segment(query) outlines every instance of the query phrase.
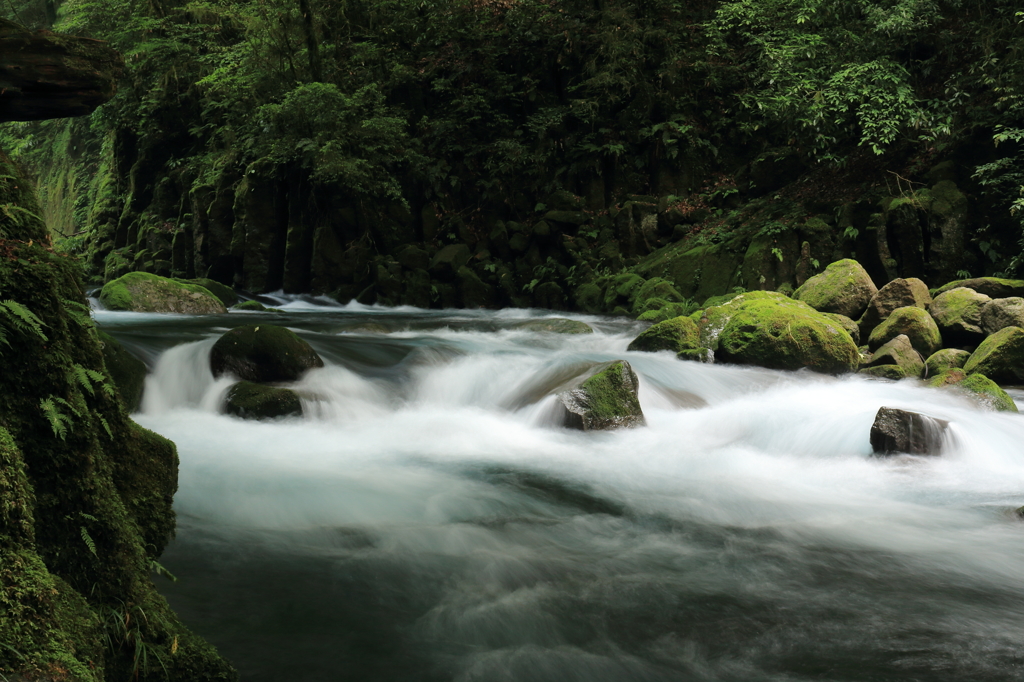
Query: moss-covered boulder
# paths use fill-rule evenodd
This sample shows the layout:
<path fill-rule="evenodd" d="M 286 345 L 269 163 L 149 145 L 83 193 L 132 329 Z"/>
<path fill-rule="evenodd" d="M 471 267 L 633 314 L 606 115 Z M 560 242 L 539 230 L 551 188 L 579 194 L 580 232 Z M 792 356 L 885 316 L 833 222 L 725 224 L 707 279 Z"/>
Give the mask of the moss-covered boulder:
<path fill-rule="evenodd" d="M 833 313 L 822 313 L 827 317 L 838 323 L 841 326 L 848 332 L 856 345 L 860 345 L 860 331 L 856 321 L 853 319 L 844 315 Z"/>
<path fill-rule="evenodd" d="M 284 417 L 301 416 L 303 412 L 301 401 L 295 392 L 287 388 L 269 386 L 248 381 L 243 381 L 235 384 L 230 388 L 226 396 L 225 411 L 229 414 L 246 419 L 258 420 Z"/>
<path fill-rule="evenodd" d="M 685 350 L 696 349 L 700 347 L 700 335 L 696 323 L 690 318 L 681 316 L 655 324 L 643 332 L 630 343 L 627 350 L 632 351 L 644 351 L 648 352 L 666 350 L 676 353 Z"/>
<path fill-rule="evenodd" d="M 633 304 L 633 315 L 639 315 L 650 310 L 660 309 L 671 303 L 679 304 L 683 303 L 684 298 L 674 285 L 666 279 L 655 277 L 644 282 L 637 291 Z M 657 301 L 657 305 L 652 305 L 650 301 Z"/>
<path fill-rule="evenodd" d="M 666 303 L 665 305 L 657 309 L 648 310 L 640 314 L 637 318 L 638 321 L 655 323 L 662 322 L 677 317 L 690 315 L 693 307 L 692 303 Z"/>
<path fill-rule="evenodd" d="M 917 278 L 897 278 L 884 285 L 872 298 L 866 310 L 858 321 L 862 338 L 867 338 L 872 330 L 889 316 L 895 309 L 911 306 L 927 309 L 932 300 L 927 287 L 923 281 Z"/>
<path fill-rule="evenodd" d="M 928 382 L 929 386 L 938 388 L 947 387 L 953 387 L 972 396 L 980 404 L 985 408 L 997 411 L 1018 412 L 1018 408 L 1010 396 L 992 380 L 981 374 L 974 374 L 968 375 L 963 369 L 951 369 L 936 376 Z"/>
<path fill-rule="evenodd" d="M 1018 297 L 992 299 L 981 308 L 981 326 L 984 333 L 990 335 L 1004 328 L 1013 326 L 1024 327 L 1024 298 Z"/>
<path fill-rule="evenodd" d="M 940 287 L 933 292 L 934 297 L 939 295 L 955 288 L 968 288 L 992 298 L 1024 297 L 1024 280 L 1016 280 L 991 277 L 981 277 L 950 282 Z"/>
<path fill-rule="evenodd" d="M 799 369 L 805 367 L 817 372 L 838 373 L 854 371 L 861 360 L 856 345 L 842 326 L 805 303 L 791 299 L 780 293 L 760 291 L 744 293 L 721 305 L 711 307 L 704 311 L 705 322 L 700 323 L 701 346 L 713 349 L 716 362 L 755 365 L 775 369 Z"/>
<path fill-rule="evenodd" d="M 1024 384 L 1024 327 L 1007 327 L 988 337 L 980 344 L 962 368 L 969 374 L 980 373 L 1000 384 Z"/>
<path fill-rule="evenodd" d="M 232 288 L 214 280 L 207 278 L 196 278 L 194 279 L 188 279 L 176 280 L 183 283 L 194 284 L 203 287 L 209 291 L 222 302 L 225 307 L 230 308 L 239 302 L 239 298 Z"/>
<path fill-rule="evenodd" d="M 283 310 L 276 308 L 268 307 L 257 300 L 253 299 L 238 303 L 232 306 L 229 310 L 243 312 L 284 312 Z"/>
<path fill-rule="evenodd" d="M 823 272 L 810 278 L 794 292 L 793 298 L 803 301 L 820 312 L 835 313 L 854 319 L 861 316 L 878 290 L 865 269 L 856 260 L 844 259 L 829 264 Z"/>
<path fill-rule="evenodd" d="M 937 324 L 928 312 L 921 308 L 914 306 L 908 306 L 895 310 L 871 332 L 868 342 L 869 348 L 876 350 L 890 340 L 902 334 L 907 336 L 915 349 L 925 356 L 930 356 L 942 347 L 942 338 Z"/>
<path fill-rule="evenodd" d="M 957 287 L 949 290 L 937 296 L 933 301 L 929 309 L 942 335 L 943 340 L 947 346 L 974 345 L 981 341 L 985 334 L 981 326 L 981 310 L 991 299 L 986 295 L 965 287 Z"/>
<path fill-rule="evenodd" d="M 923 375 L 925 367 L 924 358 L 913 346 L 909 338 L 905 335 L 898 335 L 881 346 L 864 366 L 869 369 L 885 366 L 894 366 L 898 367 L 903 377 L 911 377 L 918 378 Z M 893 378 L 893 370 L 887 369 L 884 375 Z M 878 377 L 879 370 L 864 372 Z"/>
<path fill-rule="evenodd" d="M 102 348 L 105 365 L 127 409 L 132 412 L 140 406 L 143 393 L 147 368 L 144 362 L 126 350 L 122 344 L 108 334 L 100 330 L 98 333 Z"/>
<path fill-rule="evenodd" d="M 105 284 L 100 293 L 100 301 L 108 310 L 161 313 L 206 314 L 226 312 L 226 308 L 217 297 L 208 290 L 198 285 L 185 283 L 143 272 L 132 272 Z"/>
<path fill-rule="evenodd" d="M 511 325 L 512 329 L 546 333 L 571 334 L 589 334 L 594 332 L 593 328 L 589 325 L 581 321 L 564 318 L 544 318 L 546 319 L 530 320 Z"/>
<path fill-rule="evenodd" d="M 242 326 L 232 329 L 220 337 L 211 350 L 210 365 L 215 377 L 230 374 L 244 380 L 255 382 L 297 381 L 307 370 L 323 366 L 323 361 L 311 346 L 292 331 L 283 327 L 263 324 Z"/>
<path fill-rule="evenodd" d="M 639 379 L 626 361 L 617 361 L 593 375 L 577 387 L 558 396 L 565 411 L 563 423 L 566 427 L 586 431 L 637 427 L 647 425 L 638 400 Z"/>
<path fill-rule="evenodd" d="M 927 376 L 933 377 L 952 369 L 960 369 L 965 365 L 971 354 L 965 350 L 949 348 L 937 351 L 928 357 L 925 362 L 927 372 Z"/>

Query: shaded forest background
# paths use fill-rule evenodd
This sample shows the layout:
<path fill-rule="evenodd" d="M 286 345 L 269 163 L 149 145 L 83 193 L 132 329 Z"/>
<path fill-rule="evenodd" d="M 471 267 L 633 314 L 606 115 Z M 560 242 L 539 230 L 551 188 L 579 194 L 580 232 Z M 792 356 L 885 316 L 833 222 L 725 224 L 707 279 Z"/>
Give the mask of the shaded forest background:
<path fill-rule="evenodd" d="M 1024 104 L 1024 16 L 1012 0 L 759 0 L 674 2 L 666 0 L 225 0 L 183 3 L 160 0 L 10 0 L 5 15 L 22 24 L 107 40 L 126 56 L 127 72 L 118 97 L 87 118 L 3 126 L 0 144 L 37 178 L 45 218 L 64 250 L 80 255 L 88 280 L 98 284 L 134 270 L 185 278 L 208 278 L 254 292 L 322 292 L 343 300 L 438 307 L 515 305 L 637 315 L 742 289 L 790 289 L 837 258 L 856 256 L 880 283 L 897 276 L 920 276 L 931 286 L 975 275 L 1023 275 Z"/>

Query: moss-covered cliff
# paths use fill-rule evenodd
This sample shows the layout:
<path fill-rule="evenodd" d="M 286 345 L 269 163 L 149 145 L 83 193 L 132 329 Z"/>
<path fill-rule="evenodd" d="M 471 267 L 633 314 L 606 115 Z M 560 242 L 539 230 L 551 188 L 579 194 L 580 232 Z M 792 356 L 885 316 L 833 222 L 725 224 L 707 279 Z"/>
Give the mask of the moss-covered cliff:
<path fill-rule="evenodd" d="M 7 678 L 90 681 L 113 680 L 233 680 L 237 674 L 211 647 L 181 624 L 151 582 L 155 563 L 174 532 L 173 496 L 177 485 L 177 456 L 174 444 L 132 422 L 105 370 L 100 344 L 88 312 L 76 262 L 54 252 L 29 183 L 7 157 L 0 157 L 0 298 L 6 304 L 0 314 L 6 344 L 0 346 L 0 520 L 0 673 Z"/>

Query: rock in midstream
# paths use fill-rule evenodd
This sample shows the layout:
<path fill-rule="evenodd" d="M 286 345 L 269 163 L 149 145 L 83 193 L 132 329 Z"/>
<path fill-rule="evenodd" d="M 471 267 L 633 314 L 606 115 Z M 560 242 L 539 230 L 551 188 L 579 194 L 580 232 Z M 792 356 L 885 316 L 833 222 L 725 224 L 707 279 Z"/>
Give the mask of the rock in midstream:
<path fill-rule="evenodd" d="M 870 441 L 875 454 L 886 456 L 897 454 L 935 455 L 941 454 L 942 445 L 949 422 L 918 413 L 890 407 L 881 407 L 877 412 L 870 434 Z"/>
<path fill-rule="evenodd" d="M 629 364 L 624 361 L 617 361 L 589 378 L 574 389 L 558 394 L 565 411 L 563 426 L 585 431 L 636 427 L 647 425 L 637 397 L 639 381 Z"/>

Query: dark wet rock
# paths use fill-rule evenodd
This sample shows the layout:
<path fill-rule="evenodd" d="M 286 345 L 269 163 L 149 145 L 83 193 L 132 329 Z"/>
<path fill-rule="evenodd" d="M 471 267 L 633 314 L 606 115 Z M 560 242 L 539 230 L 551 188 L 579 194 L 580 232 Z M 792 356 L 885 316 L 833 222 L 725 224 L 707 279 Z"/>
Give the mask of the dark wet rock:
<path fill-rule="evenodd" d="M 224 410 L 229 414 L 246 419 L 259 420 L 302 415 L 301 401 L 296 393 L 290 389 L 259 384 L 247 381 L 242 381 L 234 385 L 229 389 Z"/>
<path fill-rule="evenodd" d="M 1001 384 L 1024 384 L 1024 327 L 1007 327 L 986 338 L 978 347 L 965 364 L 963 369 L 969 374 L 980 373 Z"/>
<path fill-rule="evenodd" d="M 866 271 L 856 260 L 846 259 L 832 263 L 821 273 L 810 278 L 794 292 L 793 297 L 806 303 L 820 312 L 839 314 L 852 319 L 857 319 L 862 315 L 878 290 Z"/>
<path fill-rule="evenodd" d="M 132 272 L 105 284 L 100 293 L 100 302 L 109 310 L 164 313 L 203 314 L 225 313 L 226 309 L 219 299 L 207 289 L 198 285 L 185 283 L 156 275 L 140 272 Z"/>
<path fill-rule="evenodd" d="M 876 414 L 870 433 L 870 440 L 874 454 L 882 455 L 907 454 L 924 455 L 941 455 L 942 445 L 948 422 L 925 415 L 896 408 L 881 407 Z"/>
<path fill-rule="evenodd" d="M 232 306 L 231 310 L 236 311 L 265 312 L 284 312 L 283 310 L 267 307 L 260 302 L 254 299 L 250 300 L 247 300 Z"/>
<path fill-rule="evenodd" d="M 209 291 L 221 301 L 225 307 L 229 308 L 235 305 L 239 302 L 239 298 L 232 288 L 214 280 L 207 278 L 196 278 L 194 279 L 177 280 L 184 283 L 197 285 L 203 287 Z"/>
<path fill-rule="evenodd" d="M 97 330 L 98 335 L 101 343 L 105 366 L 126 407 L 130 412 L 137 410 L 140 405 L 147 373 L 147 368 L 144 362 L 125 349 L 117 340 L 101 330 Z"/>
<path fill-rule="evenodd" d="M 686 350 L 698 349 L 700 345 L 700 334 L 696 323 L 688 317 L 678 317 L 655 324 L 643 332 L 631 342 L 627 349 L 631 351 L 644 351 L 649 352 L 667 350 L 676 353 Z"/>
<path fill-rule="evenodd" d="M 915 306 L 907 306 L 895 310 L 871 332 L 868 342 L 869 346 L 872 350 L 878 349 L 887 342 L 902 334 L 908 337 L 913 347 L 925 356 L 930 356 L 942 347 L 942 337 L 935 321 L 929 313 L 923 309 Z"/>
<path fill-rule="evenodd" d="M 586 431 L 637 427 L 647 425 L 637 397 L 639 381 L 629 364 L 624 361 L 617 361 L 592 376 L 573 389 L 559 394 L 559 399 L 565 410 L 564 427 Z"/>
<path fill-rule="evenodd" d="M 869 361 L 864 364 L 865 368 L 875 368 L 881 366 L 896 366 L 902 371 L 903 377 L 910 377 L 917 378 L 923 376 L 925 365 L 923 356 L 915 349 L 906 335 L 899 335 L 882 346 L 872 355 Z M 888 369 L 887 378 L 898 378 L 891 375 L 892 371 Z M 864 373 L 879 376 L 878 371 Z"/>
<path fill-rule="evenodd" d="M 323 366 L 323 361 L 311 346 L 289 329 L 273 325 L 263 325 L 240 326 L 227 332 L 216 342 L 211 351 L 210 360 L 211 369 L 215 377 L 228 373 L 246 381 L 261 382 L 293 381 L 298 379 L 309 369 Z"/>
<path fill-rule="evenodd" d="M 971 353 L 963 350 L 950 348 L 937 351 L 926 359 L 926 365 L 927 375 L 933 377 L 949 370 L 962 368 L 970 357 Z"/>
<path fill-rule="evenodd" d="M 861 369 L 858 373 L 866 376 L 897 381 L 908 377 L 905 369 L 895 364 L 882 364 Z"/>
<path fill-rule="evenodd" d="M 938 375 L 928 382 L 929 386 L 938 388 L 947 387 L 953 387 L 970 395 L 985 408 L 996 411 L 1019 412 L 1013 400 L 1006 392 L 990 379 L 981 374 L 974 374 L 968 375 L 963 369 L 952 369 Z"/>
<path fill-rule="evenodd" d="M 555 333 L 562 334 L 589 334 L 594 332 L 593 328 L 589 325 L 581 321 L 564 318 L 545 318 L 547 319 L 531 320 L 517 323 L 510 326 L 511 329 L 539 332 Z"/>
<path fill-rule="evenodd" d="M 992 299 L 981 308 L 981 327 L 986 335 L 990 335 L 1004 328 L 1013 326 L 1024 327 L 1024 298 L 1018 297 Z"/>
<path fill-rule="evenodd" d="M 986 295 L 965 287 L 957 287 L 949 290 L 937 296 L 930 305 L 929 310 L 937 325 L 947 346 L 973 345 L 981 341 L 986 335 L 981 326 L 981 310 L 991 299 Z"/>

